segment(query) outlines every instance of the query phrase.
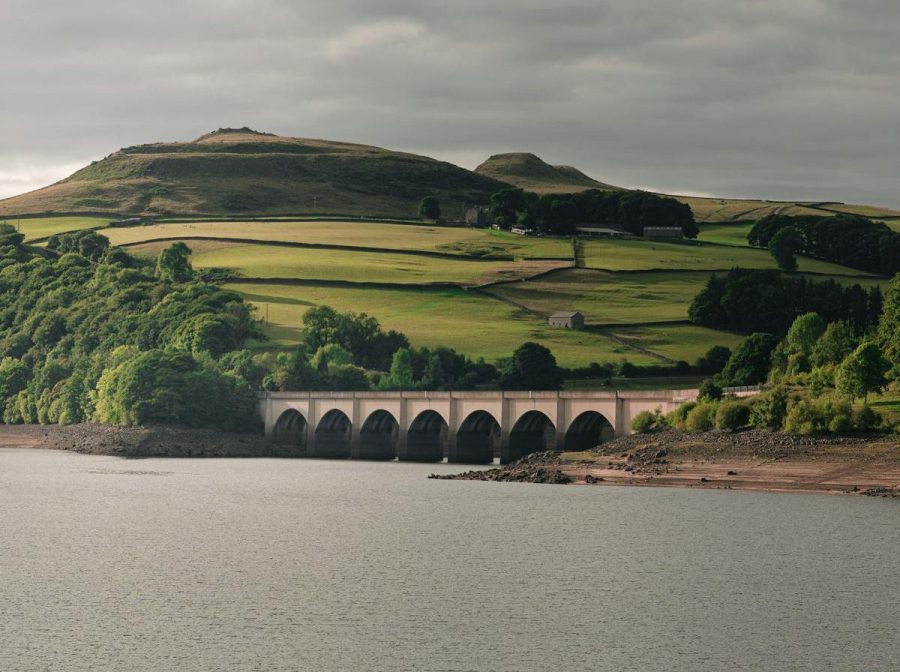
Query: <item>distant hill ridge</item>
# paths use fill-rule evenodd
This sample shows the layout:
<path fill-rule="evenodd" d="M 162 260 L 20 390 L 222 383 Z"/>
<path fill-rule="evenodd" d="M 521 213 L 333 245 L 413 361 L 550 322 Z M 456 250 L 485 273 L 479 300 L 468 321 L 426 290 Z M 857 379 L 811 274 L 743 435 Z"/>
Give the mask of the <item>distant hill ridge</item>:
<path fill-rule="evenodd" d="M 476 173 L 511 184 L 526 190 L 541 194 L 548 193 L 569 193 L 591 189 L 602 189 L 607 190 L 620 188 L 593 179 L 574 167 L 563 165 L 554 166 L 547 163 L 532 153 L 517 152 L 492 155 L 475 169 Z"/>
<path fill-rule="evenodd" d="M 246 128 L 221 128 L 190 141 L 150 143 L 123 148 L 81 169 L 59 183 L 0 201 L 0 218 L 44 214 L 176 215 L 180 216 L 239 217 L 331 215 L 375 218 L 416 218 L 420 200 L 428 194 L 439 198 L 444 218 L 461 219 L 466 205 L 488 203 L 493 192 L 514 186 L 541 194 L 578 192 L 590 189 L 613 190 L 621 188 L 593 179 L 574 167 L 548 164 L 533 153 L 519 152 L 493 155 L 472 171 L 424 156 L 355 143 L 281 136 Z M 900 212 L 871 206 L 682 196 L 673 196 L 691 207 L 698 221 L 725 222 L 757 219 L 768 214 L 793 214 L 850 213 L 900 222 Z"/>

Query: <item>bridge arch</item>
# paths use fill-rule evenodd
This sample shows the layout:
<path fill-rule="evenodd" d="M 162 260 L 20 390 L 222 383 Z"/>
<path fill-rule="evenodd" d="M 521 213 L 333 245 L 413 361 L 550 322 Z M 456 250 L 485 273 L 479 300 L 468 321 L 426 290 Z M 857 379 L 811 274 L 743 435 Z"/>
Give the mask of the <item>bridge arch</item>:
<path fill-rule="evenodd" d="M 401 459 L 417 461 L 440 462 L 444 456 L 449 428 L 447 421 L 438 412 L 429 409 L 418 414 L 410 425 L 407 435 L 406 453 Z"/>
<path fill-rule="evenodd" d="M 614 437 L 614 428 L 607 418 L 598 412 L 589 410 L 578 415 L 570 424 L 564 438 L 564 451 L 584 451 L 610 440 Z"/>
<path fill-rule="evenodd" d="M 536 409 L 525 413 L 518 419 L 509 434 L 509 450 L 508 461 L 512 462 L 534 452 L 549 450 L 554 450 L 556 446 L 556 428 L 548 416 Z"/>
<path fill-rule="evenodd" d="M 309 426 L 307 420 L 301 412 L 295 409 L 286 409 L 278 418 L 273 429 L 272 438 L 275 443 L 281 445 L 299 449 L 301 452 L 305 452 L 307 447 Z"/>
<path fill-rule="evenodd" d="M 399 424 L 396 418 L 388 411 L 380 409 L 374 411 L 367 417 L 360 430 L 358 450 L 358 457 L 365 459 L 377 459 L 390 460 L 395 458 L 397 454 L 397 445 L 399 433 Z"/>
<path fill-rule="evenodd" d="M 499 454 L 501 439 L 501 429 L 500 425 L 494 416 L 485 410 L 476 410 L 469 414 L 461 424 L 457 432 L 455 450 L 448 461 L 457 462 L 480 463 L 491 463 L 495 455 Z"/>
<path fill-rule="evenodd" d="M 315 443 L 314 451 L 316 457 L 339 458 L 349 458 L 351 453 L 352 423 L 345 413 L 337 409 L 331 409 L 322 416 L 317 425 L 314 433 Z"/>

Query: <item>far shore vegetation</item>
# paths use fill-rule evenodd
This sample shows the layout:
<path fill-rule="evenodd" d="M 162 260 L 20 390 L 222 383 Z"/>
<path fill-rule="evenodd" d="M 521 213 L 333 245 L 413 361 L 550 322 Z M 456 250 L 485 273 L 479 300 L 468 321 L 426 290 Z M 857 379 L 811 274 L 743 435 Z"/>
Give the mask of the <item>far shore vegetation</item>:
<path fill-rule="evenodd" d="M 417 201 L 418 220 L 394 221 L 211 218 L 173 221 L 93 215 L 9 218 L 0 228 L 0 410 L 5 423 L 71 423 L 91 420 L 119 424 L 167 422 L 245 430 L 257 427 L 254 396 L 263 389 L 511 389 L 701 387 L 701 402 L 668 417 L 651 413 L 640 416 L 634 429 L 648 432 L 668 425 L 693 430 L 766 426 L 800 433 L 866 431 L 889 428 L 897 419 L 898 316 L 897 233 L 859 211 L 798 208 L 727 224 L 699 224 L 685 201 L 639 191 L 587 188 L 571 195 L 504 186 L 485 198 L 477 226 L 447 225 L 441 194 L 427 194 Z M 573 234 L 582 222 L 624 229 L 627 239 L 586 239 Z M 552 328 L 546 318 L 557 310 L 578 310 L 585 316 L 586 330 Z M 671 242 L 640 239 L 646 226 L 680 227 L 684 240 Z M 750 402 L 728 398 L 728 388 L 761 384 L 767 389 Z"/>

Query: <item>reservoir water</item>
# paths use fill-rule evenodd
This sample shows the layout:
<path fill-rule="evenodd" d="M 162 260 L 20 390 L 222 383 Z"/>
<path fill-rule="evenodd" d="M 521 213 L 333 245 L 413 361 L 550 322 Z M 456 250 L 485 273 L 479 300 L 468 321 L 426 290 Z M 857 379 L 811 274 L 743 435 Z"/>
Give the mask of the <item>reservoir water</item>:
<path fill-rule="evenodd" d="M 897 670 L 900 665 L 900 501 L 864 498 L 701 490 L 509 484 L 426 480 L 427 473 L 459 470 L 459 466 L 302 460 L 126 460 L 38 450 L 0 450 L 0 671 L 67 671 L 470 671 L 588 670 L 592 671 Z"/>

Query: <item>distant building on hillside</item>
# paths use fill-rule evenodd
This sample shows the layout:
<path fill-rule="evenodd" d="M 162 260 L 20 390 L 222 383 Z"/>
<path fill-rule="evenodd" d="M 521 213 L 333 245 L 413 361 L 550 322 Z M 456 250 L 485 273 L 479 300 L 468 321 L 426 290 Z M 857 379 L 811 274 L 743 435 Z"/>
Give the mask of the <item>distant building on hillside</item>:
<path fill-rule="evenodd" d="M 626 235 L 624 231 L 617 229 L 605 227 L 581 226 L 576 227 L 576 231 L 579 236 L 594 237 L 606 237 L 610 238 L 619 237 Z"/>
<path fill-rule="evenodd" d="M 528 235 L 532 235 L 535 233 L 534 229 L 514 226 L 509 230 L 514 234 L 526 236 Z"/>
<path fill-rule="evenodd" d="M 582 313 L 575 311 L 563 311 L 554 313 L 549 318 L 549 323 L 551 327 L 584 330 L 584 317 Z"/>
<path fill-rule="evenodd" d="M 670 240 L 674 239 L 679 240 L 683 238 L 683 232 L 681 227 L 644 227 L 643 232 L 643 237 L 648 239 L 663 240 Z"/>

